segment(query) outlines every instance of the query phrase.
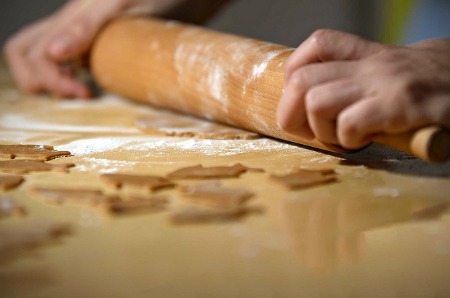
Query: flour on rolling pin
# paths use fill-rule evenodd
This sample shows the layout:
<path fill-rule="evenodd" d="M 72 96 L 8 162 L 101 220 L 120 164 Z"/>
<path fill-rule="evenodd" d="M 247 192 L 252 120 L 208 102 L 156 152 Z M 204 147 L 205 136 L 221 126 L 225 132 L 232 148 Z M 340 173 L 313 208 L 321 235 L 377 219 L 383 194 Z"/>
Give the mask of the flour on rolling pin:
<path fill-rule="evenodd" d="M 261 113 L 254 111 L 262 106 L 260 102 L 264 98 L 255 84 L 259 84 L 258 79 L 267 71 L 268 67 L 276 57 L 285 53 L 289 53 L 291 49 L 277 46 L 269 43 L 257 43 L 250 39 L 244 39 L 237 41 L 233 38 L 223 36 L 218 39 L 212 39 L 209 34 L 203 34 L 202 30 L 194 28 L 181 33 L 177 41 L 178 45 L 175 54 L 175 65 L 177 72 L 177 78 L 180 91 L 180 99 L 184 98 L 183 93 L 186 89 L 193 89 L 200 95 L 197 114 L 210 119 L 218 120 L 232 124 L 240 123 L 234 118 L 236 108 L 235 103 L 240 99 L 246 97 L 241 103 L 245 104 L 245 116 L 252 120 L 253 124 L 270 130 L 273 124 L 265 119 L 260 117 Z M 279 73 L 283 73 L 284 62 L 280 61 L 271 67 L 277 68 Z M 186 103 L 181 100 L 180 105 L 187 112 L 194 107 L 186 107 Z"/>

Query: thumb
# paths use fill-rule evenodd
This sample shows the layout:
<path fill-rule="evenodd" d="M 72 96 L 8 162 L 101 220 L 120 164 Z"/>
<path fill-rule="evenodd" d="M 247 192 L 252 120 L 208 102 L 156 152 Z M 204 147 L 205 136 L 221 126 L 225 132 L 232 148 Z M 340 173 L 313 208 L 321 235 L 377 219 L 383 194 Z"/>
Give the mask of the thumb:
<path fill-rule="evenodd" d="M 57 17 L 59 28 L 50 40 L 47 47 L 47 53 L 49 57 L 56 61 L 62 61 L 85 54 L 89 50 L 94 39 L 98 32 L 105 23 L 123 13 L 128 7 L 120 3 L 125 1 L 113 1 L 109 2 L 101 1 L 75 1 L 69 3 L 60 13 Z"/>
<path fill-rule="evenodd" d="M 301 44 L 289 58 L 286 64 L 285 71 L 285 80 L 288 82 L 293 72 L 302 66 L 313 63 L 332 61 L 353 60 L 357 60 L 365 58 L 379 52 L 385 47 L 381 44 L 369 41 L 352 34 L 328 29 L 321 29 L 314 33 Z"/>

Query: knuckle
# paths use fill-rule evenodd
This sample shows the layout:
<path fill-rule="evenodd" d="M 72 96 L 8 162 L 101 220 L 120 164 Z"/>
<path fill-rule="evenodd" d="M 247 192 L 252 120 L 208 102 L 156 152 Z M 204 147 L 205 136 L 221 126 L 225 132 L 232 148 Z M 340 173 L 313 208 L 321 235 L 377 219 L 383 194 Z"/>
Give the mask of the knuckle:
<path fill-rule="evenodd" d="M 291 75 L 290 86 L 291 88 L 298 92 L 304 93 L 305 91 L 308 87 L 308 81 L 310 80 L 311 74 L 311 73 L 308 66 L 301 68 L 294 72 L 292 76 Z"/>
<path fill-rule="evenodd" d="M 338 120 L 338 126 L 339 138 L 340 142 L 343 146 L 348 147 L 352 146 L 353 144 L 352 140 L 354 140 L 356 136 L 360 133 L 360 131 L 358 123 L 355 119 L 355 118 L 350 115 L 344 113 L 344 114 L 339 115 Z"/>
<path fill-rule="evenodd" d="M 85 39 L 89 36 L 91 32 L 90 27 L 91 29 L 90 21 L 88 20 L 85 20 L 81 21 L 77 21 L 66 28 L 65 35 L 66 37 L 75 41 L 78 42 Z"/>
<path fill-rule="evenodd" d="M 330 29 L 317 29 L 311 34 L 310 39 L 315 43 L 319 45 L 321 45 L 324 40 L 327 40 L 330 35 L 334 34 L 335 31 Z"/>
<path fill-rule="evenodd" d="M 306 93 L 305 99 L 305 103 L 308 114 L 311 114 L 315 116 L 319 116 L 324 113 L 327 109 L 326 105 L 323 104 L 321 92 L 316 88 L 313 88 Z"/>

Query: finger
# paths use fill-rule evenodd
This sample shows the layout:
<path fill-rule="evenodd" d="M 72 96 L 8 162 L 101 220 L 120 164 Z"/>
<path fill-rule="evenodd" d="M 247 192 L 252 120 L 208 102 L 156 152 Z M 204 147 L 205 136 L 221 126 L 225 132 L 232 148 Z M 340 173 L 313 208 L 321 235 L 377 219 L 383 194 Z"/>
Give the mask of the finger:
<path fill-rule="evenodd" d="M 326 29 L 321 29 L 312 34 L 309 38 L 305 40 L 289 58 L 286 64 L 285 71 L 285 81 L 288 82 L 292 74 L 300 67 L 307 64 L 329 61 L 356 60 L 370 56 L 378 52 L 384 48 L 384 46 L 380 44 L 368 41 L 352 34 Z"/>
<path fill-rule="evenodd" d="M 26 92 L 33 93 L 38 93 L 44 91 L 39 81 L 38 76 L 36 76 L 34 72 L 33 65 L 28 61 L 26 53 L 25 55 L 22 51 L 8 56 L 8 62 L 10 66 L 11 72 L 19 88 Z"/>
<path fill-rule="evenodd" d="M 62 22 L 61 27 L 53 36 L 48 43 L 47 52 L 50 57 L 58 61 L 62 61 L 79 56 L 86 53 L 89 49 L 92 43 L 94 38 L 102 26 L 108 21 L 120 15 L 127 7 L 124 1 L 113 0 L 106 4 L 102 1 L 76 1 L 69 4 L 66 9 L 62 10 L 58 17 Z"/>
<path fill-rule="evenodd" d="M 71 74 L 66 71 L 60 66 L 50 61 L 45 60 L 41 60 L 39 64 L 41 71 L 41 83 L 44 87 L 46 91 L 60 97 L 79 97 L 84 98 L 89 97 L 89 91 L 88 87 L 74 78 Z"/>
<path fill-rule="evenodd" d="M 394 106 L 401 101 L 390 101 L 382 100 L 378 97 L 371 97 L 359 101 L 342 111 L 338 118 L 338 135 L 339 143 L 343 146 L 350 149 L 356 149 L 361 148 L 369 144 L 375 134 L 384 133 L 394 133 L 401 132 L 409 122 L 405 113 L 409 107 Z"/>
<path fill-rule="evenodd" d="M 34 46 L 37 48 L 36 42 L 41 34 L 41 33 L 47 31 L 49 23 L 47 19 L 31 26 L 24 28 L 6 42 L 4 49 L 6 59 L 12 74 L 20 88 L 28 92 L 36 93 L 37 92 L 43 91 L 38 82 L 38 76 L 35 75 L 34 67 L 29 58 L 31 52 Z"/>
<path fill-rule="evenodd" d="M 344 108 L 352 104 L 363 96 L 363 89 L 358 83 L 350 79 L 344 79 L 315 86 L 306 93 L 305 100 L 305 107 L 307 114 L 309 125 L 316 138 L 325 143 L 334 144 L 338 144 L 336 121 L 339 114 Z"/>
<path fill-rule="evenodd" d="M 304 101 L 305 95 L 309 89 L 315 86 L 329 81 L 342 79 L 350 76 L 354 71 L 355 66 L 353 62 L 329 62 L 325 63 L 312 64 L 302 67 L 295 72 L 288 83 L 282 96 L 279 103 L 277 113 L 278 126 L 285 131 L 299 136 L 306 139 L 312 139 L 314 136 L 308 124 Z"/>

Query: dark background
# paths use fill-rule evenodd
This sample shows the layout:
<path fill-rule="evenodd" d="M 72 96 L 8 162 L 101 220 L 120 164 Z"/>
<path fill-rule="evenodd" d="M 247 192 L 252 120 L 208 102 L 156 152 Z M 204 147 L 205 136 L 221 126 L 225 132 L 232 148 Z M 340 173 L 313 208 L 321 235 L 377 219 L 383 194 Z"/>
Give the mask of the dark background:
<path fill-rule="evenodd" d="M 321 28 L 331 28 L 359 34 L 367 38 L 378 40 L 379 35 L 378 22 L 383 1 L 369 0 L 264 0 L 235 0 L 217 15 L 207 26 L 220 30 L 291 46 L 296 46 L 316 29 Z M 0 5 L 0 44 L 2 45 L 9 36 L 27 24 L 49 14 L 66 2 L 65 0 L 11 0 Z"/>

